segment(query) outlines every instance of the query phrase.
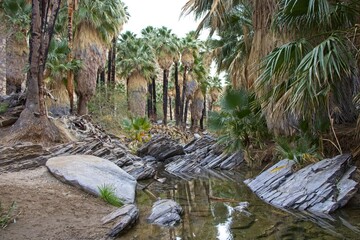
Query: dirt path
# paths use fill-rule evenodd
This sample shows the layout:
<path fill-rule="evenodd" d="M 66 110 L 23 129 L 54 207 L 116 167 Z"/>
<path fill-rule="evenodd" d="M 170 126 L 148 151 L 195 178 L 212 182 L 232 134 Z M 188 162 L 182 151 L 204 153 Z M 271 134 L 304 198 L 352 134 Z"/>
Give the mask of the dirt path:
<path fill-rule="evenodd" d="M 34 239 L 38 240 L 47 239 L 61 240 L 70 239 L 103 239 L 111 226 L 101 225 L 100 219 L 115 209 L 100 199 L 87 194 L 71 186 L 62 183 L 56 179 L 47 171 L 46 167 L 41 167 L 34 170 L 28 170 L 11 173 L 0 174 L 0 201 L 4 207 L 9 207 L 13 201 L 16 201 L 17 207 L 16 211 L 20 214 L 16 219 L 16 223 L 12 223 L 4 229 L 0 229 L 0 239 L 5 240 L 11 239 L 18 240 Z"/>

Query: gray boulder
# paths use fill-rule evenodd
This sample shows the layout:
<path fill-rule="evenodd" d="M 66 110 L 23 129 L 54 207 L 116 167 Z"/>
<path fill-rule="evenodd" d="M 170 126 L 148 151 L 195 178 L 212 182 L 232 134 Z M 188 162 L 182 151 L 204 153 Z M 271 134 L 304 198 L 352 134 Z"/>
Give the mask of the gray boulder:
<path fill-rule="evenodd" d="M 120 198 L 125 203 L 133 203 L 135 199 L 136 179 L 110 161 L 105 159 L 89 155 L 72 155 L 70 156 L 63 156 L 50 158 L 46 163 L 46 165 L 49 170 L 55 177 L 64 182 L 73 185 L 97 196 L 100 194 L 99 187 L 105 186 L 109 186 L 113 188 L 116 196 Z"/>
<path fill-rule="evenodd" d="M 181 215 L 183 211 L 180 205 L 174 201 L 169 199 L 162 199 L 164 200 L 159 200 L 154 203 L 151 214 L 147 219 L 149 223 L 154 224 L 158 224 L 158 225 L 171 227 L 177 224 L 181 221 Z"/>
<path fill-rule="evenodd" d="M 301 210 L 307 210 L 314 213 L 329 213 L 334 211 L 339 208 L 344 206 L 357 191 L 358 187 L 358 183 L 352 180 L 351 175 L 356 171 L 356 166 L 350 166 L 351 156 L 346 154 L 340 155 L 330 159 L 325 159 L 319 162 L 307 166 L 296 172 L 292 171 L 293 161 L 285 160 L 280 161 L 272 167 L 253 179 L 245 180 L 245 184 L 249 186 L 252 191 L 265 201 L 278 207 L 285 208 L 289 208 Z"/>

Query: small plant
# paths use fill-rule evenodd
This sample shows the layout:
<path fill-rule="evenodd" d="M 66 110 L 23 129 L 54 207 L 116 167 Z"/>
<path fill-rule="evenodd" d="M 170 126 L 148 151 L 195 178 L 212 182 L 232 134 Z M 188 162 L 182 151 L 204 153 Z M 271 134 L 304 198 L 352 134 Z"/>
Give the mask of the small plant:
<path fill-rule="evenodd" d="M 6 112 L 8 108 L 8 104 L 6 103 L 0 103 L 0 114 L 2 114 Z"/>
<path fill-rule="evenodd" d="M 100 197 L 105 201 L 114 206 L 119 207 L 123 206 L 123 202 L 115 195 L 115 190 L 113 186 L 104 184 L 103 186 L 99 187 L 98 188 L 100 192 Z"/>
<path fill-rule="evenodd" d="M 9 223 L 13 220 L 15 219 L 14 212 L 16 208 L 16 203 L 14 200 L 11 205 L 9 209 L 7 210 L 3 209 L 0 201 L 0 227 L 4 229 L 5 228 L 6 228 Z"/>
<path fill-rule="evenodd" d="M 297 166 L 303 166 L 304 164 L 318 161 L 320 159 L 319 146 L 319 139 L 314 135 L 310 132 L 309 124 L 305 121 L 300 122 L 298 132 L 294 136 L 282 137 L 278 137 L 276 140 L 276 151 L 278 156 L 283 159 L 287 159 L 291 160 L 295 162 Z"/>
<path fill-rule="evenodd" d="M 149 132 L 151 128 L 151 124 L 149 120 L 145 117 L 136 117 L 138 118 L 125 119 L 123 120 L 121 125 L 123 129 L 127 134 L 130 139 L 135 140 L 141 143 L 141 142 L 146 141 L 149 137 Z"/>

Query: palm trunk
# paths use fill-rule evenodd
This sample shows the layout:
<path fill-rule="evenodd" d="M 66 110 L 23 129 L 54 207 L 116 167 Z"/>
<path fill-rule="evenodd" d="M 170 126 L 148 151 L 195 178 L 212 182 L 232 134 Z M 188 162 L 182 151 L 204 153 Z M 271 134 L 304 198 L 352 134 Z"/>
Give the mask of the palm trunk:
<path fill-rule="evenodd" d="M 5 26 L 3 25 L 1 25 L 0 30 L 0 59 L 2 59 L 0 62 L 0 95 L 6 95 L 6 41 Z"/>
<path fill-rule="evenodd" d="M 183 123 L 185 118 L 184 111 L 185 98 L 186 86 L 186 78 L 187 66 L 184 67 L 183 80 L 183 85 L 182 96 L 180 108 L 180 117 L 181 123 Z M 185 127 L 186 125 L 186 120 L 185 122 Z"/>
<path fill-rule="evenodd" d="M 156 78 L 154 77 L 152 77 L 152 88 L 153 104 L 153 120 L 156 121 L 157 119 L 157 110 L 156 105 L 157 101 L 156 96 L 156 80 L 155 82 Z"/>
<path fill-rule="evenodd" d="M 202 114 L 200 121 L 200 129 L 202 130 L 206 129 L 204 127 L 204 120 L 205 120 L 207 115 L 206 112 L 206 103 L 207 105 L 206 100 L 206 94 L 204 94 L 204 104 Z"/>
<path fill-rule="evenodd" d="M 114 37 L 112 41 L 112 54 L 111 71 L 111 82 L 115 85 L 116 66 L 116 38 Z"/>
<path fill-rule="evenodd" d="M 173 120 L 172 111 L 172 99 L 169 95 L 169 106 L 170 116 L 170 120 Z"/>
<path fill-rule="evenodd" d="M 68 43 L 69 51 L 67 59 L 70 63 L 73 59 L 72 51 L 73 47 L 73 15 L 75 4 L 75 0 L 68 0 Z M 74 108 L 74 74 L 72 70 L 69 70 L 67 74 L 67 89 L 69 97 L 70 105 L 70 112 L 72 115 Z"/>
<path fill-rule="evenodd" d="M 184 118 L 184 119 L 183 123 L 185 128 L 186 128 L 187 120 L 188 113 L 189 99 L 187 98 L 185 102 Z"/>
<path fill-rule="evenodd" d="M 148 117 L 150 120 L 154 120 L 152 119 L 153 115 L 153 101 L 152 82 L 148 82 L 148 94 L 147 103 Z"/>
<path fill-rule="evenodd" d="M 132 73 L 128 81 L 128 101 L 129 111 L 136 117 L 145 117 L 146 115 L 147 91 L 147 81 L 140 73 L 136 71 L 136 72 Z"/>
<path fill-rule="evenodd" d="M 24 111 L 21 114 L 18 120 L 12 127 L 12 132 L 11 141 L 25 140 L 30 141 L 40 141 L 48 144 L 55 141 L 59 141 L 61 137 L 58 130 L 54 124 L 47 118 L 44 97 L 44 83 L 43 76 L 48 53 L 48 49 L 53 33 L 55 22 L 60 5 L 61 0 L 55 0 L 47 2 L 36 0 L 32 0 L 32 7 L 31 35 L 30 42 L 29 67 L 27 83 L 27 97 Z"/>
<path fill-rule="evenodd" d="M 180 88 L 178 78 L 178 64 L 176 61 L 175 66 L 175 114 L 176 126 L 180 126 L 179 125 L 181 121 L 181 110 L 180 112 L 181 107 L 181 103 Z"/>
<path fill-rule="evenodd" d="M 166 125 L 167 125 L 167 115 L 168 97 L 168 78 L 169 70 L 165 69 L 164 68 L 163 75 L 163 124 Z"/>

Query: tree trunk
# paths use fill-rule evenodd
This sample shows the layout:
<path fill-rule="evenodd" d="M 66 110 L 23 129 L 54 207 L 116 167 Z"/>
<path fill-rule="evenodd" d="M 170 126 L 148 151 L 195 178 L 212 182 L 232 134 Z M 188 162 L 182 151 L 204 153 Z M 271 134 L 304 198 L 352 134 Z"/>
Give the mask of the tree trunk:
<path fill-rule="evenodd" d="M 6 51 L 6 28 L 5 24 L 1 24 L 0 29 L 0 60 L 1 58 L 0 65 L 0 95 L 6 95 Z M 1 13 L 0 11 L 0 19 L 3 23 L 5 22 L 2 11 Z"/>
<path fill-rule="evenodd" d="M 152 82 L 148 82 L 148 90 L 147 105 L 148 113 L 148 117 L 150 120 L 154 120 L 152 119 L 153 115 L 153 99 Z"/>
<path fill-rule="evenodd" d="M 185 101 L 186 85 L 186 77 L 187 67 L 186 64 L 184 68 L 183 79 L 183 85 L 182 96 L 180 108 L 180 118 L 182 124 L 184 122 L 183 119 L 185 119 L 184 110 Z M 185 122 L 185 126 L 186 128 L 186 120 Z"/>
<path fill-rule="evenodd" d="M 170 120 L 173 120 L 172 113 L 172 99 L 170 95 L 169 97 L 169 106 L 170 116 Z"/>
<path fill-rule="evenodd" d="M 157 101 L 156 92 L 156 78 L 154 77 L 151 78 L 152 82 L 152 89 L 153 105 L 152 103 L 153 107 L 153 120 L 156 121 L 157 121 L 157 110 L 156 105 Z"/>
<path fill-rule="evenodd" d="M 52 36 L 56 18 L 60 6 L 61 0 L 54 0 L 47 2 L 46 1 L 32 0 L 32 7 L 31 36 L 30 41 L 29 68 L 27 82 L 28 87 L 25 108 L 18 120 L 12 127 L 10 141 L 23 141 L 40 142 L 47 144 L 60 141 L 61 137 L 59 131 L 53 123 L 47 118 L 44 97 L 44 86 L 43 75 L 48 53 L 48 49 Z"/>
<path fill-rule="evenodd" d="M 181 102 L 180 89 L 178 77 L 178 64 L 179 63 L 175 62 L 175 114 L 176 126 L 180 126 L 179 125 L 181 121 L 181 112 L 180 114 Z"/>
<path fill-rule="evenodd" d="M 187 98 L 185 102 L 184 117 L 183 123 L 184 127 L 185 128 L 186 128 L 187 120 L 188 112 L 188 108 L 190 99 Z"/>
<path fill-rule="evenodd" d="M 201 130 L 205 130 L 204 125 L 204 120 L 206 120 L 206 115 L 207 117 L 206 110 L 206 104 L 207 106 L 206 99 L 206 94 L 204 94 L 204 104 L 201 117 L 200 122 L 200 128 Z"/>
<path fill-rule="evenodd" d="M 167 125 L 167 115 L 168 97 L 168 80 L 169 70 L 165 69 L 164 68 L 163 75 L 163 124 L 166 125 Z"/>
<path fill-rule="evenodd" d="M 67 58 L 68 62 L 71 62 L 73 59 L 72 51 L 73 47 L 73 16 L 75 4 L 75 0 L 69 0 L 67 1 L 68 7 L 68 44 L 69 52 Z M 70 106 L 70 114 L 72 114 L 74 110 L 74 74 L 72 70 L 69 70 L 67 74 L 67 91 L 69 96 Z"/>
<path fill-rule="evenodd" d="M 116 38 L 114 37 L 112 41 L 112 53 L 111 70 L 111 83 L 113 83 L 115 85 L 116 68 Z"/>
<path fill-rule="evenodd" d="M 129 78 L 128 83 L 127 90 L 128 88 L 128 107 L 130 112 L 136 117 L 145 117 L 146 115 L 146 107 L 147 85 L 147 80 L 136 71 L 137 72 L 133 72 Z"/>

